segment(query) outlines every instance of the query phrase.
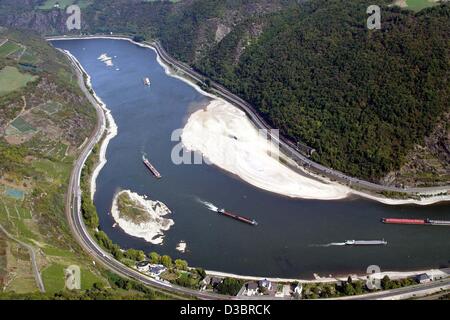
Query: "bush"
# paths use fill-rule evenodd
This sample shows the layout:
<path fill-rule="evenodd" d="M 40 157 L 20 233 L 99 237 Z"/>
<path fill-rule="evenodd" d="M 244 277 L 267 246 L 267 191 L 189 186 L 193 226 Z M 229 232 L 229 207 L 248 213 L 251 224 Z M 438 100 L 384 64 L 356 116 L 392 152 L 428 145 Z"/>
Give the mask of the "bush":
<path fill-rule="evenodd" d="M 217 292 L 221 294 L 233 296 L 237 295 L 240 290 L 244 284 L 242 280 L 240 280 L 232 278 L 225 278 L 222 283 L 220 283 L 217 287 Z"/>

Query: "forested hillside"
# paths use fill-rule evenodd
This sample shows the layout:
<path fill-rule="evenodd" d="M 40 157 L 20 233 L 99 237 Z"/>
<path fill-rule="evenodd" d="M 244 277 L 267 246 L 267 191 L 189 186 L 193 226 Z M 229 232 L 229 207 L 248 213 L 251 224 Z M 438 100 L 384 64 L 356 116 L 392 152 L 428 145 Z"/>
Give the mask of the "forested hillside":
<path fill-rule="evenodd" d="M 429 134 L 445 111 L 449 111 L 450 86 L 449 82 L 450 70 L 450 5 L 425 10 L 417 14 L 395 8 L 384 8 L 382 31 L 368 31 L 366 27 L 366 9 L 369 1 L 312 1 L 298 10 L 292 10 L 264 18 L 266 27 L 260 37 L 249 45 L 236 60 L 236 56 L 249 25 L 259 23 L 257 19 L 235 29 L 201 61 L 196 63 L 196 67 L 251 102 L 272 125 L 294 140 L 301 140 L 318 150 L 314 158 L 322 163 L 350 174 L 375 180 L 400 167 L 409 151 Z"/>

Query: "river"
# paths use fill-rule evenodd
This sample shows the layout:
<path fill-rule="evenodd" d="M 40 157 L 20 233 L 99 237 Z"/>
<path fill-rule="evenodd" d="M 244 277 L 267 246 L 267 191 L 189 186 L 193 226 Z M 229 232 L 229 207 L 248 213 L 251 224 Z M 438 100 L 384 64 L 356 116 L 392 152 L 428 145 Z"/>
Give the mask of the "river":
<path fill-rule="evenodd" d="M 379 265 L 382 271 L 417 269 L 448 266 L 450 262 L 450 227 L 385 225 L 380 222 L 381 217 L 450 219 L 450 205 L 445 203 L 422 207 L 414 205 L 390 206 L 357 197 L 336 201 L 325 201 L 294 199 L 263 191 L 212 165 L 175 165 L 171 160 L 171 151 L 179 142 L 170 140 L 173 131 L 184 126 L 191 113 L 207 105 L 211 101 L 185 82 L 167 75 L 157 61 L 155 52 L 121 40 L 97 39 L 52 41 L 53 46 L 71 51 L 91 77 L 93 89 L 111 111 L 118 128 L 118 135 L 109 142 L 106 157 L 108 161 L 98 176 L 94 201 L 100 217 L 100 225 L 113 241 L 125 248 L 131 247 L 187 260 L 191 266 L 200 266 L 206 269 L 247 275 L 312 278 L 314 272 L 323 276 L 364 272 L 369 265 Z M 131 237 L 118 227 L 113 228 L 114 220 L 110 214 L 113 197 L 118 190 L 129 190 L 166 204 L 172 211 L 170 217 L 176 223 L 165 234 L 163 245 L 154 245 L 142 239 Z M 207 201 L 229 210 L 256 219 L 259 224 L 255 227 L 221 216 L 207 209 L 200 200 Z M 388 246 L 371 247 L 326 246 L 326 244 L 349 240 L 387 240 Z M 144 153 L 164 177 L 157 181 L 140 161 Z M 187 252 L 181 253 L 175 249 L 180 240 L 187 242 Z M 111 58 L 111 67 L 97 58 L 105 53 Z M 151 77 L 151 87 L 143 86 L 144 77 Z"/>

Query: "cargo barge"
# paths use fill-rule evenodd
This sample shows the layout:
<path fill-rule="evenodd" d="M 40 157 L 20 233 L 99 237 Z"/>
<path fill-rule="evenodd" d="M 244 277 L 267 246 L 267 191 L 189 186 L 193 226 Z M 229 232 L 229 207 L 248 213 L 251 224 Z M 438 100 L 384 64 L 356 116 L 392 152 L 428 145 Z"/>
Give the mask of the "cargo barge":
<path fill-rule="evenodd" d="M 220 214 L 231 218 L 254 226 L 258 225 L 258 223 L 253 219 L 248 218 L 241 216 L 228 212 L 224 209 L 217 209 L 217 212 Z"/>
<path fill-rule="evenodd" d="M 146 166 L 157 179 L 160 179 L 162 177 L 161 175 L 151 163 L 143 156 L 143 162 Z"/>
<path fill-rule="evenodd" d="M 345 245 L 350 246 L 366 246 L 383 245 L 387 245 L 387 243 L 384 239 L 382 240 L 349 240 L 345 241 Z"/>
<path fill-rule="evenodd" d="M 382 222 L 386 224 L 394 224 L 415 225 L 432 225 L 437 226 L 435 225 L 444 226 L 450 226 L 450 221 L 439 220 L 425 219 L 409 219 L 389 218 L 382 218 Z"/>

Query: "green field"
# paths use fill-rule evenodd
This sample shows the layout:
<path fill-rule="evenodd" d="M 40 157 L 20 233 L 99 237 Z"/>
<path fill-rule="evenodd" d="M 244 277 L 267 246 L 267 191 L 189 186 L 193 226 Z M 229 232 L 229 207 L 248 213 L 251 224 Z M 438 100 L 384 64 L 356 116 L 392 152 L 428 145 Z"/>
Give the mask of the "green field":
<path fill-rule="evenodd" d="M 37 77 L 32 75 L 19 72 L 17 68 L 9 66 L 5 66 L 0 72 L 0 96 L 7 94 L 23 87 L 28 83 L 36 79 Z"/>
<path fill-rule="evenodd" d="M 17 117 L 11 124 L 11 125 L 22 133 L 26 133 L 30 132 L 35 131 L 35 128 L 30 125 L 30 124 L 20 117 Z"/>
<path fill-rule="evenodd" d="M 27 49 L 22 55 L 19 61 L 20 63 L 24 64 L 28 64 L 35 65 L 41 61 L 37 58 L 36 54 Z"/>
<path fill-rule="evenodd" d="M 61 103 L 57 102 L 49 101 L 48 102 L 38 107 L 42 110 L 48 114 L 51 115 L 59 111 L 62 107 Z"/>
<path fill-rule="evenodd" d="M 68 266 L 56 263 L 51 265 L 42 271 L 42 276 L 47 293 L 48 292 L 57 292 L 65 289 L 65 276 L 64 271 Z M 87 270 L 82 268 L 81 271 L 81 289 L 84 290 L 91 288 L 94 283 L 99 282 L 103 282 L 102 280 L 91 272 Z"/>
<path fill-rule="evenodd" d="M 415 11 L 419 11 L 427 7 L 430 7 L 437 4 L 437 3 L 431 0 L 406 0 L 406 2 L 408 6 L 408 8 Z"/>
<path fill-rule="evenodd" d="M 1 46 L 0 47 L 0 58 L 3 58 L 18 51 L 18 50 L 22 48 L 16 43 L 8 40 L 8 41 Z"/>

